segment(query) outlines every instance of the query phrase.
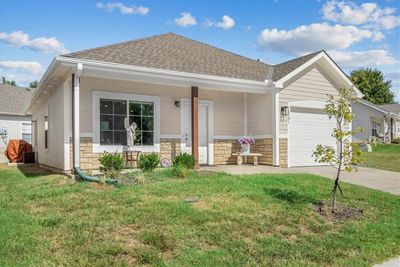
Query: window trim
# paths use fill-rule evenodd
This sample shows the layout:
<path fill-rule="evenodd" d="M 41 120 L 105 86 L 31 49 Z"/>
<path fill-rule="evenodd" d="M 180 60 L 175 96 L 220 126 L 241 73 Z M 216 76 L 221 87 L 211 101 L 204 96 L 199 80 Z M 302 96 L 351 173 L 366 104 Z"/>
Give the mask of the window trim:
<path fill-rule="evenodd" d="M 93 153 L 114 152 L 122 152 L 125 146 L 119 145 L 100 145 L 100 99 L 126 100 L 127 101 L 135 101 L 154 102 L 154 145 L 150 146 L 134 146 L 134 148 L 143 152 L 160 152 L 160 96 L 142 95 L 126 93 L 122 93 L 106 91 L 92 90 L 92 113 Z"/>
<path fill-rule="evenodd" d="M 49 121 L 50 117 L 49 116 L 49 108 L 47 107 L 44 112 L 43 119 L 43 129 L 44 147 L 44 151 L 49 152 L 49 144 L 50 140 L 49 139 L 50 136 L 49 131 L 50 133 L 49 124 L 50 124 Z M 46 123 L 47 122 L 47 126 L 46 128 Z M 46 117 L 47 117 L 47 121 L 46 121 Z"/>

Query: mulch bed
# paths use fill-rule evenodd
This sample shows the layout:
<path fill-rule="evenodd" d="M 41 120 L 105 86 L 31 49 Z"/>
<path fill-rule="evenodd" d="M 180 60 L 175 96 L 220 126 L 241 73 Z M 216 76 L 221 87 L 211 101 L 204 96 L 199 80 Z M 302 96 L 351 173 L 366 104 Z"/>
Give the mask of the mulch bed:
<path fill-rule="evenodd" d="M 361 218 L 364 214 L 364 210 L 351 207 L 350 207 L 336 203 L 336 211 L 332 212 L 332 203 L 320 202 L 315 204 L 314 203 L 314 208 L 317 213 L 331 221 L 336 222 L 346 221 L 351 220 L 355 220 Z"/>

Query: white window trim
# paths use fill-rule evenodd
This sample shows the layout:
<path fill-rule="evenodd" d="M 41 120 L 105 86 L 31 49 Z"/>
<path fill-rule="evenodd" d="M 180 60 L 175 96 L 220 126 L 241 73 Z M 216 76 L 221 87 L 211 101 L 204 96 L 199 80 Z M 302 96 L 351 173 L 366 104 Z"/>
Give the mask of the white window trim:
<path fill-rule="evenodd" d="M 141 95 L 126 93 L 122 93 L 102 91 L 92 90 L 92 121 L 93 137 L 92 141 L 93 145 L 93 153 L 114 152 L 122 152 L 125 146 L 119 145 L 100 145 L 100 99 L 104 98 L 105 99 L 121 100 L 132 101 L 137 101 L 154 102 L 154 146 L 134 146 L 134 150 L 139 150 L 142 152 L 160 152 L 160 96 Z"/>

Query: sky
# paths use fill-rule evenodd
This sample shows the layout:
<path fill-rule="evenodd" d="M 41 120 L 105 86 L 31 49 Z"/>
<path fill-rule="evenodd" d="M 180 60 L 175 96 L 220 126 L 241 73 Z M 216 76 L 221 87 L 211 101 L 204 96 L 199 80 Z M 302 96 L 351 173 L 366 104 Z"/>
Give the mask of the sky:
<path fill-rule="evenodd" d="M 383 72 L 386 78 L 392 80 L 392 89 L 400 103 L 400 21 L 398 0 L 362 1 L 312 0 L 212 0 L 193 1 L 185 0 L 113 0 L 109 1 L 75 0 L 64 1 L 48 0 L 1 0 L 0 33 L 0 75 L 16 81 L 18 85 L 27 86 L 32 80 L 39 80 L 55 56 L 70 52 L 169 32 L 173 32 L 232 52 L 271 64 L 276 64 L 324 48 L 346 73 L 361 67 L 377 68 Z"/>

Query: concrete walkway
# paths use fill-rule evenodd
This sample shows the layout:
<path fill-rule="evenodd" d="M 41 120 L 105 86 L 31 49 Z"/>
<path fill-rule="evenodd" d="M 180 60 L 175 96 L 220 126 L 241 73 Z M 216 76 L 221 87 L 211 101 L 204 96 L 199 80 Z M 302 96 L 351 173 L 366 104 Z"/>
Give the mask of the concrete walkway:
<path fill-rule="evenodd" d="M 363 167 L 359 167 L 358 172 L 346 173 L 348 172 L 343 172 L 341 176 L 342 181 L 367 187 L 387 192 L 398 195 L 400 195 L 400 173 Z M 333 179 L 336 170 L 330 166 L 304 167 L 283 168 L 263 165 L 256 166 L 248 165 L 237 166 L 235 165 L 223 165 L 219 166 L 202 167 L 201 169 L 204 170 L 219 172 L 224 172 L 235 175 L 265 173 L 309 173 L 318 175 Z"/>

